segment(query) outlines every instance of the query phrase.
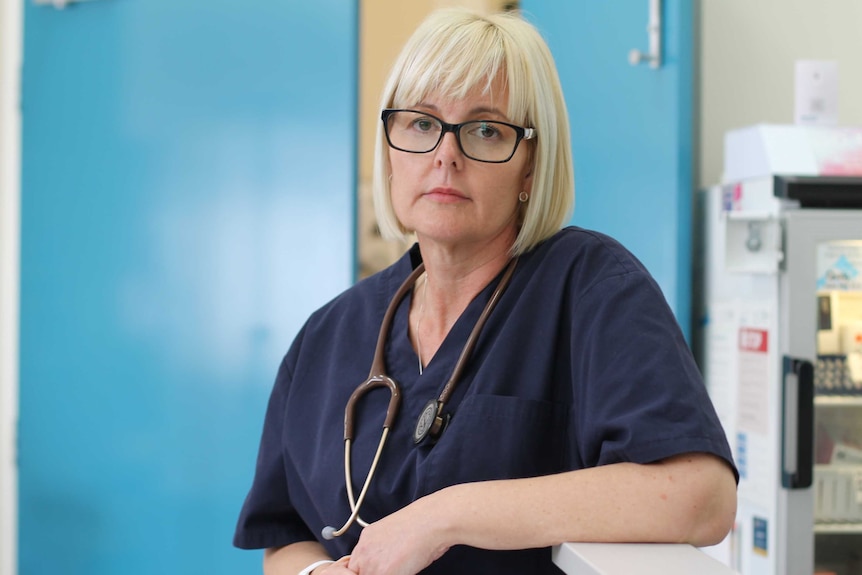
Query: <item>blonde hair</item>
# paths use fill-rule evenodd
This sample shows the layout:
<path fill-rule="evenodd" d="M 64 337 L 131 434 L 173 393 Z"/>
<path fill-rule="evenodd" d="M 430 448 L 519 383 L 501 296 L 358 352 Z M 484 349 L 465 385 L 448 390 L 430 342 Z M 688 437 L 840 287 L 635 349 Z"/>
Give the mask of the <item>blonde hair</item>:
<path fill-rule="evenodd" d="M 574 201 L 574 181 L 568 116 L 555 64 L 547 44 L 535 28 L 519 16 L 508 13 L 484 15 L 461 9 L 445 9 L 434 12 L 420 25 L 407 42 L 391 71 L 381 98 L 381 109 L 411 107 L 431 94 L 454 99 L 464 98 L 475 87 L 488 91 L 499 73 L 508 92 L 507 118 L 515 124 L 536 129 L 535 151 L 532 155 L 533 183 L 518 235 L 512 248 L 513 255 L 523 254 L 558 231 L 570 218 Z M 373 182 L 373 196 L 378 225 L 385 239 L 403 239 L 408 232 L 396 217 L 391 200 L 389 150 L 381 121 L 377 130 Z"/>

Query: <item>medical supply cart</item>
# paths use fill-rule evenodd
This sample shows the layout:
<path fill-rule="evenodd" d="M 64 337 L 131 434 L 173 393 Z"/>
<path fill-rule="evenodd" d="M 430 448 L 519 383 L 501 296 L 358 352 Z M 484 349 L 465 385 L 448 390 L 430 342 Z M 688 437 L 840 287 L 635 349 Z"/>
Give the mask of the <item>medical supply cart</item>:
<path fill-rule="evenodd" d="M 761 125 L 730 132 L 726 137 L 724 182 L 699 193 L 695 223 L 695 317 L 701 321 L 694 331 L 695 351 L 713 401 L 726 430 L 740 474 L 736 526 L 718 555 L 744 575 L 862 575 L 862 129 Z"/>

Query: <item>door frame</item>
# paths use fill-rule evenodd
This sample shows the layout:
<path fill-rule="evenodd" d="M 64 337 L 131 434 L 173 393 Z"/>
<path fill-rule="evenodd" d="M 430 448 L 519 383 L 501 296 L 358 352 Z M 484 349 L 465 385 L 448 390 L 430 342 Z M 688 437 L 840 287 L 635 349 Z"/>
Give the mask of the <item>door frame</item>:
<path fill-rule="evenodd" d="M 23 3 L 19 0 L 0 0 L 0 575 L 15 575 L 17 571 L 17 424 L 18 414 L 18 362 L 20 259 L 20 220 L 21 124 L 20 109 L 23 20 Z"/>

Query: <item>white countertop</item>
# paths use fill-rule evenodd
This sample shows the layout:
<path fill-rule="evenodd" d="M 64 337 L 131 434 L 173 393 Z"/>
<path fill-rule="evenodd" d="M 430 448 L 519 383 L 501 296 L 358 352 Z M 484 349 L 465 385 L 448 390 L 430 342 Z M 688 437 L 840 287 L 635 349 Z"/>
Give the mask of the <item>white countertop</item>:
<path fill-rule="evenodd" d="M 701 575 L 733 575 L 738 573 L 695 547 L 684 544 L 641 544 L 619 543 L 566 543 L 553 549 L 553 562 L 568 575 L 690 575 L 694 573 Z"/>

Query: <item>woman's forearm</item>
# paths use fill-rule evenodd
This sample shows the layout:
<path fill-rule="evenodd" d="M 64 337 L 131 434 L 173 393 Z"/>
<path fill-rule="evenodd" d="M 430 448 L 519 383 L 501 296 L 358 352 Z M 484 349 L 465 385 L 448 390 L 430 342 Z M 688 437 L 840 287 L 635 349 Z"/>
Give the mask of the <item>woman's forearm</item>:
<path fill-rule="evenodd" d="M 295 575 L 303 569 L 316 561 L 330 559 L 322 545 L 315 541 L 304 541 L 278 548 L 272 548 L 264 550 L 263 569 L 264 575 Z"/>
<path fill-rule="evenodd" d="M 732 471 L 723 461 L 711 455 L 689 454 L 658 463 L 644 465 L 624 463 L 535 478 L 474 483 L 452 486 L 432 496 L 447 547 L 458 543 L 489 549 L 511 549 L 548 546 L 570 541 L 617 542 L 681 542 L 701 546 L 718 543 L 733 525 L 736 508 L 736 487 Z"/>

